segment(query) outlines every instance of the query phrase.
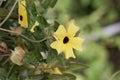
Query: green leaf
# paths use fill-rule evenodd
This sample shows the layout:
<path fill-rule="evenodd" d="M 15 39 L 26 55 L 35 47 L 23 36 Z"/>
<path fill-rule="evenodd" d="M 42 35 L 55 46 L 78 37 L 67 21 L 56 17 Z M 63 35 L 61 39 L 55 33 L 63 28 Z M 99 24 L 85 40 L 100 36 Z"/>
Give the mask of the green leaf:
<path fill-rule="evenodd" d="M 54 61 L 57 56 L 57 54 L 56 50 L 50 49 L 49 48 L 49 52 L 47 60 L 48 63 L 52 63 L 53 61 L 53 59 Z"/>
<path fill-rule="evenodd" d="M 6 72 L 4 68 L 0 68 L 0 79 L 3 78 L 5 78 L 7 73 Z"/>
<path fill-rule="evenodd" d="M 44 8 L 42 7 L 40 3 L 41 3 L 40 0 L 34 0 L 35 7 L 37 12 L 37 15 L 41 15 L 42 12 L 44 12 Z"/>
<path fill-rule="evenodd" d="M 57 2 L 57 0 L 51 0 L 50 7 L 52 7 L 53 8 Z"/>
<path fill-rule="evenodd" d="M 58 0 L 42 0 L 41 3 L 42 6 L 46 9 L 50 7 L 52 7 L 52 9 L 55 5 L 57 1 Z"/>
<path fill-rule="evenodd" d="M 25 79 L 28 80 L 43 80 L 44 75 L 32 75 L 31 74 L 30 79 Z"/>
<path fill-rule="evenodd" d="M 48 75 L 46 79 L 43 80 L 76 80 L 76 77 L 74 75 L 70 74 L 63 74 L 61 75 L 55 74 L 51 75 Z"/>
<path fill-rule="evenodd" d="M 10 11 L 4 8 L 0 8 L 0 21 L 3 20 L 8 14 L 9 12 Z M 17 14 L 13 12 L 10 17 L 12 18 L 16 18 L 17 16 Z"/>
<path fill-rule="evenodd" d="M 80 63 L 78 60 L 74 59 L 72 59 L 72 58 L 68 60 L 68 66 L 67 70 L 72 70 L 72 71 L 76 70 L 80 70 L 88 68 L 89 66 L 85 64 Z"/>
<path fill-rule="evenodd" d="M 37 19 L 37 15 L 35 7 L 34 0 L 28 0 L 26 1 L 27 3 L 26 2 L 27 7 L 26 10 L 27 8 L 27 13 L 29 26 L 28 29 L 30 30 L 34 24 Z"/>
<path fill-rule="evenodd" d="M 30 63 L 39 62 L 40 60 L 40 54 L 36 51 L 32 52 L 34 51 L 30 52 L 26 53 L 28 54 L 23 58 L 23 61 L 26 63 Z"/>
<path fill-rule="evenodd" d="M 48 8 L 51 1 L 52 0 L 42 0 L 41 3 L 41 4 L 46 10 Z"/>
<path fill-rule="evenodd" d="M 40 24 L 40 27 L 44 28 L 49 26 L 49 25 L 46 20 L 43 16 L 39 16 L 37 19 L 37 20 Z"/>
<path fill-rule="evenodd" d="M 9 11 L 7 9 L 1 8 L 0 9 L 0 21 L 6 17 Z"/>
<path fill-rule="evenodd" d="M 53 26 L 50 27 L 51 31 L 53 30 L 55 32 L 58 28 L 60 24 L 56 21 L 55 21 L 53 25 Z"/>
<path fill-rule="evenodd" d="M 115 72 L 112 76 L 111 76 L 109 80 L 120 80 L 120 71 Z"/>

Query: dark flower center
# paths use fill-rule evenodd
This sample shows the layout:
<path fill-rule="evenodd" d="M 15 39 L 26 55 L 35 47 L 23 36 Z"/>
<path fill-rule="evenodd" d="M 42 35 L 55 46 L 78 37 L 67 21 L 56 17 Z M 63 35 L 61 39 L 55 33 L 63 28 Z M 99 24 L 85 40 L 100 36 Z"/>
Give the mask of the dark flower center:
<path fill-rule="evenodd" d="M 23 16 L 21 14 L 19 17 L 21 21 L 23 20 Z"/>
<path fill-rule="evenodd" d="M 69 42 L 69 38 L 66 36 L 63 40 L 64 45 L 65 44 Z"/>

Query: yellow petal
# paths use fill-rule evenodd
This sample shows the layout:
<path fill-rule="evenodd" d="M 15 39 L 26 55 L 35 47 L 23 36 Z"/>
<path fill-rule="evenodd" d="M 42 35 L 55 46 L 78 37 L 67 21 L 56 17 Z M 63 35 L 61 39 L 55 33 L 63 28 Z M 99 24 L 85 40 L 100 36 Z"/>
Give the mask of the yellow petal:
<path fill-rule="evenodd" d="M 77 50 L 82 51 L 82 47 L 83 39 L 79 37 L 74 37 L 73 40 L 72 38 L 70 43 L 73 48 Z"/>
<path fill-rule="evenodd" d="M 39 25 L 38 21 L 35 21 L 35 22 L 30 31 L 33 32 L 34 32 L 34 28 Z"/>
<path fill-rule="evenodd" d="M 68 59 L 71 57 L 74 58 L 76 58 L 73 52 L 73 51 L 72 47 L 68 46 L 67 46 L 64 51 L 65 58 Z"/>
<path fill-rule="evenodd" d="M 29 27 L 28 26 L 27 11 L 26 10 L 26 0 L 21 0 L 23 1 L 19 1 L 18 4 L 18 12 L 19 16 L 18 21 L 20 25 L 21 23 L 21 27 L 22 26 L 25 28 Z"/>
<path fill-rule="evenodd" d="M 66 35 L 66 30 L 63 25 L 60 25 L 57 30 L 53 35 L 55 38 L 60 39 L 62 40 Z"/>
<path fill-rule="evenodd" d="M 56 49 L 58 53 L 61 53 L 63 51 L 64 47 L 62 43 L 63 42 L 58 41 L 54 41 L 53 44 L 52 42 L 50 46 L 54 49 Z"/>
<path fill-rule="evenodd" d="M 79 27 L 74 24 L 73 21 L 71 21 L 68 28 L 68 36 L 70 37 L 74 37 L 79 30 Z"/>
<path fill-rule="evenodd" d="M 62 74 L 60 70 L 58 69 L 60 68 L 53 68 L 55 69 L 51 69 L 49 73 L 52 74 Z"/>

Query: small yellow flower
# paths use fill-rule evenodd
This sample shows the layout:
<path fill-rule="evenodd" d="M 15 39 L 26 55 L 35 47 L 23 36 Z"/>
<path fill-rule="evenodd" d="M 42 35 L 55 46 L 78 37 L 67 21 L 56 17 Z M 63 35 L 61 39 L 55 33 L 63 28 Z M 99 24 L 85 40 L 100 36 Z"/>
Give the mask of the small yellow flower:
<path fill-rule="evenodd" d="M 41 64 L 40 63 L 36 70 L 35 73 L 37 75 L 37 74 L 41 74 L 42 71 L 45 73 L 49 73 L 49 74 L 62 74 L 62 73 L 58 67 L 55 67 L 55 68 L 51 68 L 51 66 L 49 64 L 46 64 L 46 63 L 41 63 Z M 43 70 L 41 71 L 41 70 Z"/>
<path fill-rule="evenodd" d="M 35 22 L 30 31 L 33 32 L 34 32 L 34 28 L 39 25 L 38 21 L 35 21 Z"/>
<path fill-rule="evenodd" d="M 62 74 L 62 73 L 59 68 L 55 67 L 57 68 L 51 69 L 50 68 L 49 73 L 52 74 Z"/>
<path fill-rule="evenodd" d="M 21 26 L 25 28 L 28 28 L 28 19 L 26 7 L 26 0 L 22 0 L 18 2 L 18 14 L 19 16 L 18 21 Z M 39 25 L 38 21 L 35 21 L 35 22 L 31 29 L 29 30 L 32 32 L 34 32 L 34 28 Z"/>
<path fill-rule="evenodd" d="M 21 26 L 25 27 L 23 28 L 28 28 L 28 20 L 26 8 L 26 0 L 22 0 L 18 2 L 18 12 L 19 16 L 18 21 L 20 25 L 21 23 Z"/>
<path fill-rule="evenodd" d="M 46 73 L 53 74 L 62 74 L 59 68 L 57 67 L 52 69 L 48 64 L 43 63 L 42 65 L 44 68 Z"/>
<path fill-rule="evenodd" d="M 63 25 L 60 25 L 57 30 L 53 35 L 56 39 L 57 40 L 52 43 L 51 44 L 50 46 L 54 49 L 56 49 L 59 54 L 62 52 L 64 53 L 66 59 L 70 58 L 71 57 L 75 58 L 75 56 L 73 52 L 73 48 L 80 51 L 82 50 L 82 45 L 83 39 L 79 37 L 75 37 L 76 33 L 79 31 L 79 27 L 78 27 L 75 25 L 74 24 L 72 20 L 69 25 L 67 30 L 65 29 Z"/>

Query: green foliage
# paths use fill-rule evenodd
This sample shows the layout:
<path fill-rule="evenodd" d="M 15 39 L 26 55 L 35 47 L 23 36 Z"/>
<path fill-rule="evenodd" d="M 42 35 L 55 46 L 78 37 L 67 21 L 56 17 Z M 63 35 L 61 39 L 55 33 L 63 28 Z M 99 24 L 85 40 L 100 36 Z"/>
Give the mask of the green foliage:
<path fill-rule="evenodd" d="M 7 19 L 1 27 L 0 30 L 0 43 L 4 42 L 6 45 L 7 46 L 0 45 L 0 49 L 4 48 L 8 50 L 7 53 L 1 52 L 0 55 L 0 64 L 1 62 L 0 71 L 0 79 L 7 80 L 76 80 L 76 76 L 67 72 L 71 72 L 75 70 L 81 70 L 86 67 L 88 67 L 86 65 L 82 64 L 74 59 L 68 60 L 66 60 L 63 54 L 58 55 L 57 51 L 53 49 L 51 49 L 50 44 L 54 39 L 53 40 L 52 33 L 58 28 L 59 24 L 60 23 L 55 20 L 55 17 L 51 19 L 51 17 L 49 16 L 56 16 L 52 14 L 50 15 L 49 12 L 50 8 L 53 8 L 55 5 L 57 1 L 58 0 L 26 0 L 26 8 L 28 20 L 28 28 L 22 28 L 22 33 L 18 34 L 16 33 L 20 31 L 18 21 L 16 15 L 18 15 L 18 13 L 17 12 L 13 12 L 10 16 L 9 19 Z M 22 55 L 16 56 L 18 59 L 22 56 L 23 56 L 23 61 L 22 59 L 23 65 L 21 66 L 19 66 L 11 62 L 11 56 L 17 53 L 18 52 L 14 52 L 17 46 L 18 46 L 24 49 L 25 53 L 25 56 L 21 54 Z M 4 1 L 6 2 L 0 6 L 2 6 L 0 9 L 0 22 L 2 22 L 6 17 L 11 9 L 9 11 L 9 7 L 12 7 L 12 5 L 7 5 L 15 3 L 11 1 L 9 2 Z M 51 70 L 55 68 L 58 67 L 63 74 L 54 74 L 48 73 L 51 71 L 46 72 L 47 70 Z M 35 27 L 35 32 L 31 32 L 30 30 L 36 21 L 40 24 Z M 18 6 L 14 7 L 14 11 L 18 11 L 17 7 Z M 47 66 L 46 68 L 45 65 L 42 65 L 43 63 L 48 65 Z M 2 55 L 6 54 L 5 55 L 5 56 Z M 17 0 L 13 0 L 15 1 Z"/>
<path fill-rule="evenodd" d="M 27 29 L 23 28 L 22 27 L 23 31 L 20 35 L 11 34 L 10 32 L 5 32 L 7 31 L 0 30 L 0 43 L 4 41 L 7 45 L 8 51 L 10 55 L 12 51 L 17 46 L 21 47 L 25 50 L 26 54 L 23 59 L 24 65 L 20 66 L 15 65 L 15 64 L 10 61 L 9 56 L 1 56 L 1 52 L 0 53 L 0 80 L 104 80 L 110 80 L 110 79 L 112 75 L 113 80 L 118 80 L 120 79 L 119 75 L 120 75 L 119 73 L 115 75 L 113 74 L 115 65 L 112 64 L 109 59 L 111 52 L 107 49 L 110 47 L 114 48 L 114 45 L 118 49 L 120 49 L 120 39 L 119 34 L 111 36 L 110 38 L 104 37 L 104 33 L 96 42 L 96 37 L 89 35 L 95 32 L 98 32 L 104 29 L 104 26 L 114 23 L 119 20 L 120 14 L 120 8 L 119 10 L 120 4 L 120 0 L 66 0 L 53 0 L 26 0 L 27 4 L 26 8 L 27 12 L 28 22 L 29 25 Z M 85 40 L 84 45 L 83 51 L 79 53 L 79 52 L 75 51 L 76 53 L 77 59 L 70 59 L 66 60 L 63 54 L 58 55 L 57 51 L 52 49 L 51 50 L 50 44 L 53 40 L 52 33 L 57 30 L 58 27 L 60 23 L 66 24 L 66 22 L 70 20 L 68 19 L 75 19 L 81 30 L 80 31 L 82 36 L 86 38 L 87 37 L 93 38 Z M 16 28 L 19 26 L 17 18 L 18 15 L 17 10 L 17 5 L 14 9 L 14 11 L 1 27 L 4 29 L 10 30 L 10 26 Z M 7 0 L 0 4 L 0 23 L 5 19 L 9 12 L 10 12 L 11 8 L 16 0 Z M 51 70 L 52 69 L 58 67 L 59 67 L 63 74 L 59 75 L 60 74 L 49 74 L 43 71 L 45 69 L 38 66 L 42 63 L 46 63 L 49 64 Z M 30 32 L 30 30 L 34 24 L 36 20 L 40 24 L 35 27 L 35 31 L 34 33 Z M 34 73 L 38 71 L 42 71 L 38 74 Z M 42 55 L 41 52 L 45 54 L 45 56 Z M 1 44 L 0 46 L 0 52 L 1 50 Z M 116 53 L 118 52 L 113 52 Z M 32 64 L 32 69 L 31 67 Z"/>
<path fill-rule="evenodd" d="M 4 79 L 6 75 L 6 72 L 4 68 L 0 68 L 0 79 Z"/>
<path fill-rule="evenodd" d="M 47 80 L 75 80 L 77 78 L 71 74 L 64 74 L 62 75 L 49 75 L 48 78 L 44 79 Z"/>

